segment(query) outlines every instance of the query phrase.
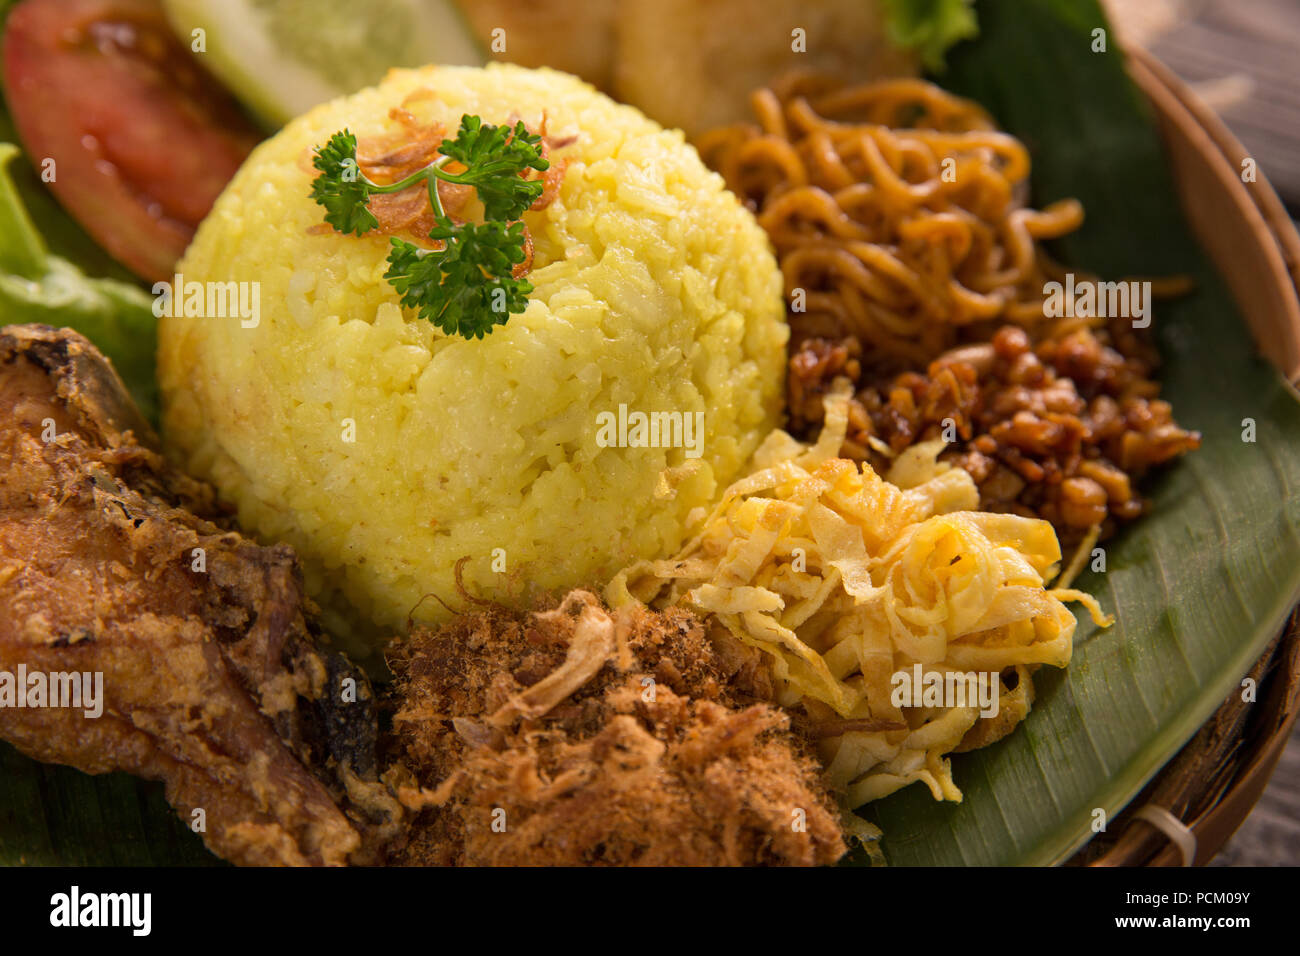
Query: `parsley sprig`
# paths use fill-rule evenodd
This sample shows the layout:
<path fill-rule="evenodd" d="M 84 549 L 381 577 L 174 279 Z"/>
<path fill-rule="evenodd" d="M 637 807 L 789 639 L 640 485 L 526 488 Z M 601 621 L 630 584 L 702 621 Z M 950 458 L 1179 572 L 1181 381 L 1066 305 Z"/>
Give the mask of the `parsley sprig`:
<path fill-rule="evenodd" d="M 532 284 L 513 275 L 514 267 L 524 261 L 526 238 L 520 216 L 542 195 L 543 183 L 523 177 L 529 169 L 543 171 L 550 165 L 541 155 L 540 136 L 530 133 L 521 121 L 513 127 L 484 124 L 478 116 L 463 115 L 456 137 L 442 141 L 439 158 L 424 168 L 392 184 L 376 184 L 360 170 L 356 157 L 357 139 L 347 128 L 334 134 L 312 157 L 318 174 L 312 185 L 311 198 L 325 209 L 325 221 L 342 233 L 360 236 L 377 227 L 378 221 L 367 205 L 372 195 L 398 192 L 425 181 L 436 224 L 428 237 L 444 244 L 442 249 L 428 250 L 393 236 L 385 277 L 402 298 L 400 302 L 448 333 L 478 339 L 526 308 Z M 446 213 L 438 193 L 438 181 L 473 186 L 484 209 L 484 223 L 455 223 Z M 448 172 L 446 166 L 453 162 L 465 167 L 461 172 Z"/>

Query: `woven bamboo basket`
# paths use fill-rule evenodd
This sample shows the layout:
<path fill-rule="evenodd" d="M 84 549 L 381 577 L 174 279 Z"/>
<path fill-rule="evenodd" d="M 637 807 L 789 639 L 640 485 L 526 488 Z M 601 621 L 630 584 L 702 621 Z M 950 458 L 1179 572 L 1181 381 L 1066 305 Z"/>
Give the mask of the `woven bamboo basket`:
<path fill-rule="evenodd" d="M 1070 861 L 1071 866 L 1171 866 L 1209 863 L 1246 818 L 1260 798 L 1290 736 L 1300 708 L 1300 611 L 1298 607 L 1282 632 L 1250 671 L 1258 691 L 1253 704 L 1235 691 L 1198 732 L 1113 822 Z M 1263 355 L 1295 383 L 1300 382 L 1300 237 L 1278 196 L 1259 171 L 1253 184 L 1242 181 L 1243 164 L 1250 156 L 1214 112 L 1202 103 L 1169 69 L 1143 50 L 1130 51 L 1130 72 L 1156 113 L 1177 189 L 1190 226 L 1228 284 Z"/>

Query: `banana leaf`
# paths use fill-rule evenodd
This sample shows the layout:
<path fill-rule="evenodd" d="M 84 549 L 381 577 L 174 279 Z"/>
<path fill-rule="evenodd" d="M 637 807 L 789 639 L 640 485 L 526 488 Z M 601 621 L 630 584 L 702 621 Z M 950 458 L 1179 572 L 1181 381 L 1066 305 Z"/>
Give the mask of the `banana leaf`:
<path fill-rule="evenodd" d="M 1164 393 L 1181 424 L 1203 433 L 1203 446 L 1148 484 L 1154 511 L 1106 546 L 1107 570 L 1078 579 L 1118 620 L 1106 631 L 1081 620 L 1072 663 L 1066 672 L 1038 671 L 1036 707 L 1016 733 L 988 749 L 954 758 L 955 779 L 965 796 L 961 804 L 938 804 L 917 786 L 882 801 L 865 814 L 884 829 L 883 852 L 893 865 L 1051 864 L 1063 861 L 1091 837 L 1095 809 L 1111 820 L 1240 683 L 1300 595 L 1300 402 L 1279 374 L 1262 359 L 1221 278 L 1194 243 L 1182 216 L 1148 106 L 1125 74 L 1123 59 L 1110 35 L 1106 53 L 1093 53 L 1093 30 L 1107 26 L 1095 0 L 985 0 L 978 5 L 980 39 L 953 49 L 940 83 L 985 105 L 1004 128 L 1026 141 L 1034 158 L 1033 192 L 1039 204 L 1074 195 L 1085 204 L 1087 224 L 1053 251 L 1064 261 L 1111 278 L 1136 275 L 1192 275 L 1198 291 L 1183 300 L 1158 305 L 1153 324 L 1162 353 Z M 1243 442 L 1243 418 L 1256 421 L 1256 442 Z"/>
<path fill-rule="evenodd" d="M 1191 239 L 1176 201 L 1151 116 L 1124 73 L 1122 55 L 1110 39 L 1107 53 L 1092 53 L 1092 29 L 1106 25 L 1095 0 L 985 0 L 977 5 L 980 36 L 953 49 L 939 83 L 982 102 L 1005 127 L 1028 143 L 1035 159 L 1035 202 L 1075 195 L 1088 208 L 1088 224 L 1055 250 L 1063 262 L 1107 276 L 1188 274 L 1197 281 L 1195 294 L 1159 308 L 1154 325 L 1163 354 L 1165 392 L 1182 424 L 1203 432 L 1204 446 L 1148 483 L 1154 512 L 1107 545 L 1107 571 L 1080 579 L 1119 620 L 1100 632 L 1084 618 L 1077 633 L 1075 659 L 1066 672 L 1039 671 L 1036 708 L 1013 735 L 988 749 L 954 758 L 956 780 L 966 796 L 961 804 L 939 804 L 918 786 L 873 805 L 864 815 L 883 827 L 885 856 L 893 865 L 1042 864 L 1061 862 L 1090 837 L 1096 808 L 1110 820 L 1232 691 L 1300 596 L 1300 402 L 1276 372 L 1262 360 L 1223 283 Z M 65 768 L 38 765 L 0 744 L 0 862 L 36 864 L 190 864 L 214 860 L 165 804 L 159 786 L 116 774 L 93 778 Z M 1257 441 L 1242 442 L 1243 418 L 1256 421 Z"/>
<path fill-rule="evenodd" d="M 172 811 L 164 799 L 162 784 L 139 780 L 122 773 L 91 776 L 67 767 L 36 763 L 6 744 L 0 744 L 0 865 L 79 866 L 213 865 L 220 863 Z"/>

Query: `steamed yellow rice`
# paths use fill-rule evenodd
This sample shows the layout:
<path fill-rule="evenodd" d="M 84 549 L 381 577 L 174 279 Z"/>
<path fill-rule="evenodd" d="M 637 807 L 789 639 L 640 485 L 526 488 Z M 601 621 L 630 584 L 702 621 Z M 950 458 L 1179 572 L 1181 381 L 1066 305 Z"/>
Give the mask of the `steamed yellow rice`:
<path fill-rule="evenodd" d="M 242 328 L 239 317 L 163 318 L 160 327 L 160 373 L 167 440 L 183 467 L 215 484 L 247 530 L 298 549 L 308 587 L 353 652 L 363 654 L 413 618 L 436 624 L 448 614 L 432 594 L 457 605 L 453 566 L 463 556 L 465 584 L 483 596 L 521 600 L 525 583 L 548 590 L 601 582 L 631 561 L 670 554 L 683 543 L 687 517 L 730 483 L 780 416 L 786 336 L 779 274 L 761 228 L 681 139 L 568 75 L 496 64 L 485 69 L 444 67 L 392 72 L 381 85 L 309 111 L 256 150 L 219 199 L 178 268 L 185 282 L 260 282 L 260 323 Z M 321 232 L 322 210 L 309 199 L 311 149 L 345 126 L 363 139 L 396 128 L 388 110 L 404 103 L 421 120 L 454 129 L 465 112 L 499 124 L 517 118 L 574 142 L 551 155 L 569 161 L 559 196 L 547 209 L 526 216 L 536 247 L 529 308 L 479 342 L 450 337 L 401 309 L 384 275 L 388 240 Z M 688 460 L 683 449 L 599 447 L 596 415 L 620 407 L 644 411 L 704 412 L 703 456 Z"/>

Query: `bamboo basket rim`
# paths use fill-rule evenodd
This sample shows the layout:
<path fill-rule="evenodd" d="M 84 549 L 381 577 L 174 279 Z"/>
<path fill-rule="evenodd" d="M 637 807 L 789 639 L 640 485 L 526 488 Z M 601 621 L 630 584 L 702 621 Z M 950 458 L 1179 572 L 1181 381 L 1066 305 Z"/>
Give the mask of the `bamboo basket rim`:
<path fill-rule="evenodd" d="M 1248 816 L 1262 795 L 1300 715 L 1300 605 L 1249 674 L 1260 682 L 1256 704 L 1245 703 L 1236 691 L 1111 824 L 1107 838 L 1095 837 L 1068 864 L 1101 867 L 1203 865 L 1213 859 Z M 1300 382 L 1300 236 L 1276 192 L 1261 171 L 1248 189 L 1239 172 L 1250 154 L 1215 113 L 1165 65 L 1147 51 L 1137 48 L 1127 51 L 1130 74 L 1159 117 L 1164 137 L 1170 124 L 1197 144 L 1234 206 L 1261 239 L 1262 264 L 1279 293 L 1272 327 L 1265 327 L 1243 307 L 1257 345 L 1293 386 Z M 1184 849 L 1170 834 L 1177 825 L 1152 823 L 1162 812 L 1170 813 L 1191 838 Z M 1227 753 L 1216 772 L 1203 772 L 1219 753 Z M 1156 813 L 1138 814 L 1154 805 Z M 1224 740 L 1225 727 L 1233 732 Z"/>

